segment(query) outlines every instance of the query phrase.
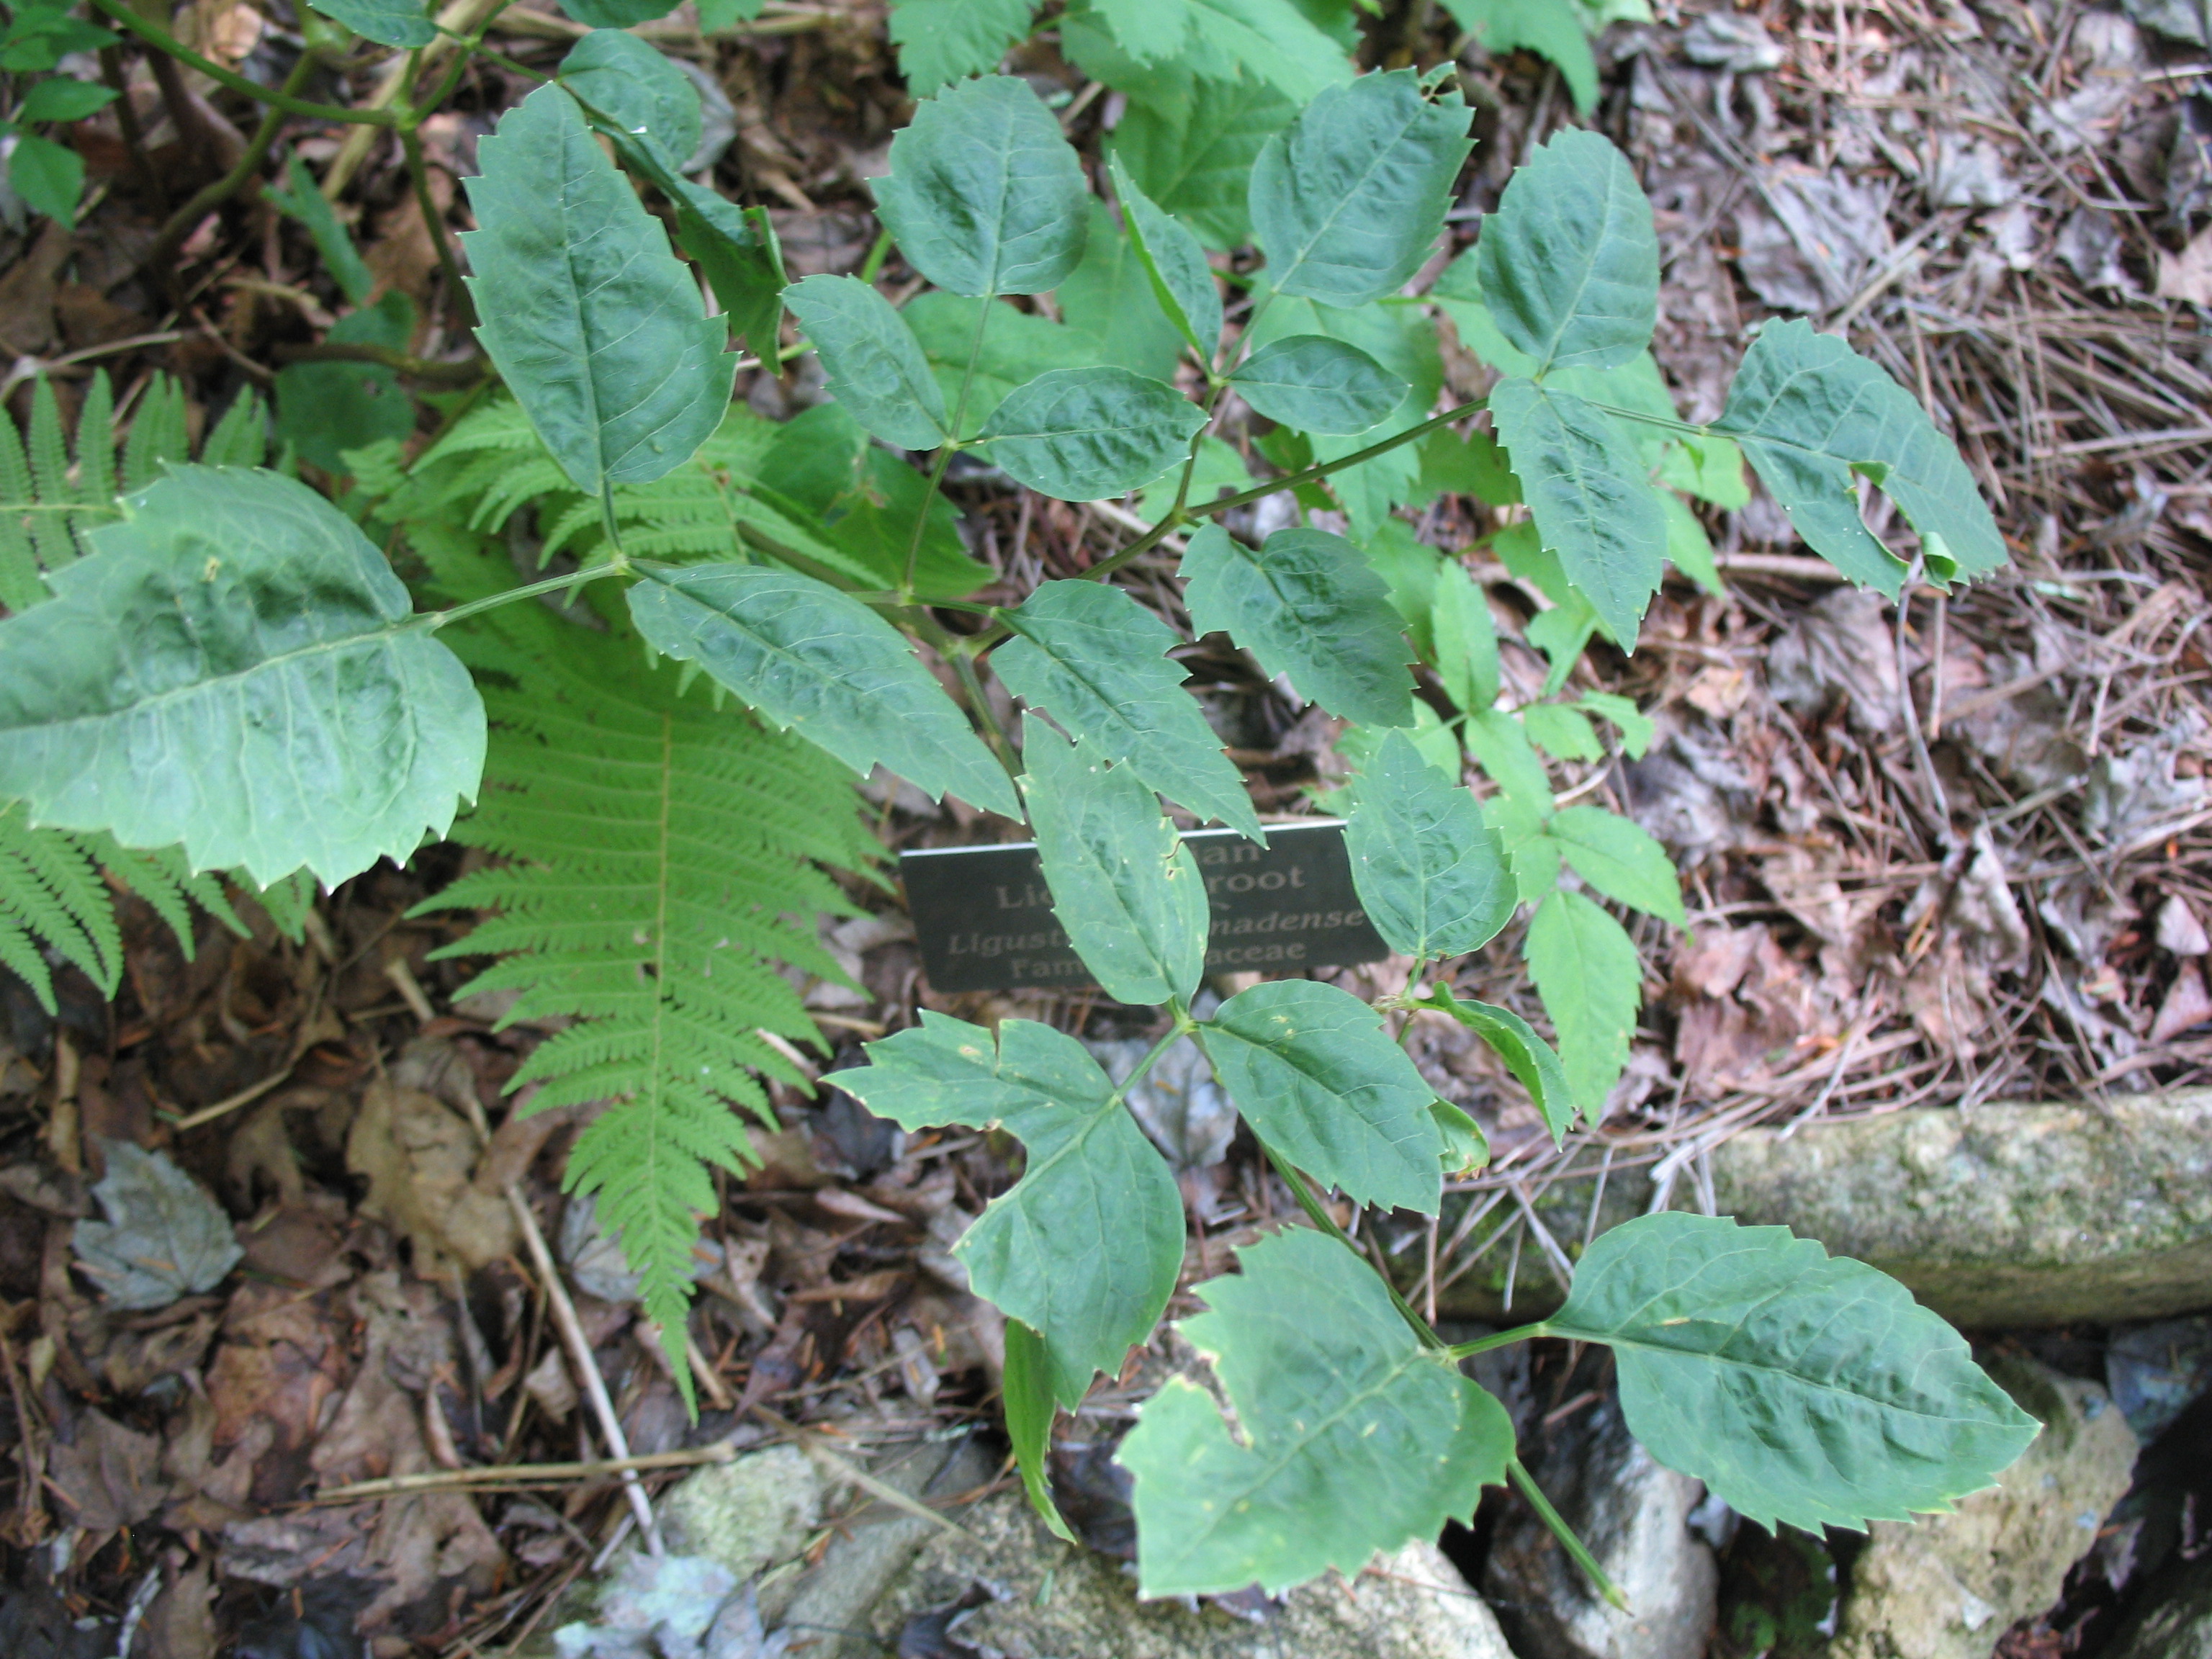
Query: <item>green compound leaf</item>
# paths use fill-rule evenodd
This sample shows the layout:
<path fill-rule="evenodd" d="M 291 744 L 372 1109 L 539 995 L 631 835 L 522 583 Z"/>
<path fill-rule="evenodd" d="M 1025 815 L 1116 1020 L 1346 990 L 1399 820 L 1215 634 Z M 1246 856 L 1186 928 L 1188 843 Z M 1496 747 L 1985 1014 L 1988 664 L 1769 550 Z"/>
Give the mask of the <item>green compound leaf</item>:
<path fill-rule="evenodd" d="M 1587 882 L 1604 895 L 1683 928 L 1688 925 L 1680 895 L 1680 878 L 1660 842 L 1632 820 L 1599 808 L 1577 805 L 1559 810 L 1546 826 L 1546 833 L 1559 843 L 1567 862 Z"/>
<path fill-rule="evenodd" d="M 1986 1487 L 2027 1449 L 2039 1428 L 1973 1362 L 1966 1341 L 1892 1278 L 1778 1226 L 1747 1227 L 1726 1218 L 1667 1212 L 1634 1219 L 1601 1236 L 1582 1258 L 1567 1304 L 1541 1328 L 1547 1334 L 1607 1344 L 1614 1349 L 1627 1427 L 1662 1464 L 1703 1480 L 1715 1495 L 1758 1525 L 1863 1529 L 1868 1522 L 1949 1511 L 1956 1499 Z"/>
<path fill-rule="evenodd" d="M 312 172 L 296 154 L 286 158 L 284 189 L 266 188 L 264 194 L 270 204 L 306 228 L 325 264 L 349 304 L 362 306 L 374 289 L 374 279 Z"/>
<path fill-rule="evenodd" d="M 628 598 L 631 616 L 647 642 L 665 655 L 699 664 L 709 676 L 780 728 L 793 730 L 863 775 L 881 763 L 937 799 L 948 793 L 1017 821 L 1021 811 L 1007 775 L 897 631 L 859 601 L 807 576 L 783 568 L 731 564 L 685 568 L 640 564 Z"/>
<path fill-rule="evenodd" d="M 1290 1228 L 1239 1251 L 1241 1273 L 1209 1279 L 1199 1291 L 1210 1310 L 1177 1327 L 1209 1358 L 1236 1411 L 1242 1435 L 1234 1437 L 1211 1395 L 1184 1377 L 1172 1377 L 1146 1405 L 1115 1456 L 1133 1476 L 1141 1592 L 1147 1596 L 1230 1592 L 1255 1583 L 1273 1593 L 1334 1568 L 1352 1577 L 1377 1553 L 1439 1534 L 1446 1520 L 1470 1518 L 1484 1486 L 1503 1481 L 1514 1433 L 1504 1408 L 1437 1351 L 1424 1349 L 1395 1310 L 1375 1273 L 1343 1246 L 1308 1228 Z"/>
<path fill-rule="evenodd" d="M 875 289 L 856 277 L 817 275 L 787 289 L 783 299 L 820 355 L 831 392 L 864 428 L 895 447 L 916 450 L 936 448 L 949 434 L 949 419 L 941 388 L 931 371 L 922 348 L 906 321 Z"/>
<path fill-rule="evenodd" d="M 1446 1013 L 1478 1035 L 1497 1054 L 1530 1095 L 1559 1145 L 1573 1123 L 1577 1109 L 1568 1080 L 1557 1053 L 1519 1016 L 1511 1011 L 1476 1000 L 1458 1000 L 1449 988 L 1438 987 L 1433 997 L 1422 1006 Z"/>
<path fill-rule="evenodd" d="M 1129 234 L 1163 310 L 1205 364 L 1210 366 L 1219 346 L 1224 315 L 1220 294 L 1201 246 L 1188 228 L 1153 204 L 1133 179 L 1117 154 L 1109 162 L 1115 192 L 1122 205 Z"/>
<path fill-rule="evenodd" d="M 1998 568 L 2008 555 L 1992 515 L 1957 451 L 1905 390 L 1842 341 L 1796 319 L 1767 325 L 1755 337 L 1735 378 L 1717 430 L 1735 437 L 1805 541 L 1852 580 L 1897 598 L 1906 568 L 1864 527 L 1852 482 L 1854 471 L 1881 487 L 1921 534 L 1929 574 L 1938 582 L 1972 577 Z"/>
<path fill-rule="evenodd" d="M 1085 352 L 1079 362 L 1049 366 L 1079 366 L 1082 362 L 1117 365 L 1151 378 L 1171 381 L 1184 349 L 1183 335 L 1165 313 L 1133 240 L 1101 201 L 1093 200 L 1089 210 L 1090 223 L 1084 258 L 1054 293 L 1066 332 L 1082 342 Z"/>
<path fill-rule="evenodd" d="M 1242 781 L 1194 699 L 1182 689 L 1187 672 L 1165 654 L 1178 641 L 1175 633 L 1127 594 L 1098 581 L 1054 580 L 1042 584 L 1019 608 L 1002 617 L 1017 635 L 992 653 L 992 667 L 1008 689 L 1116 764 L 1127 766 L 1147 786 L 1201 817 L 1218 819 L 1255 842 L 1265 838 Z"/>
<path fill-rule="evenodd" d="M 1087 186 L 1079 162 L 1051 113 L 1020 78 L 994 76 L 955 84 L 919 106 L 913 122 L 896 137 L 890 149 L 891 175 L 876 183 L 879 217 L 911 265 L 940 289 L 971 297 L 1036 293 L 1054 289 L 1081 258 L 1087 228 Z"/>
<path fill-rule="evenodd" d="M 1169 386 L 1113 366 L 1051 370 L 1017 388 L 999 404 L 980 435 L 993 460 L 1024 485 L 1063 501 L 1093 501 L 1123 494 L 1161 476 L 1187 453 L 1190 440 L 1206 423 L 1205 413 Z"/>
<path fill-rule="evenodd" d="M 475 273 L 469 283 L 481 318 L 478 337 L 547 447 L 580 490 L 596 497 L 606 484 L 655 481 L 687 460 L 719 424 L 729 403 L 736 357 L 724 349 L 726 325 L 703 314 L 696 279 L 671 251 L 665 234 L 594 139 L 574 99 L 556 86 L 542 87 L 507 114 L 480 147 L 483 173 L 465 181 L 479 228 L 461 237 Z"/>
<path fill-rule="evenodd" d="M 1024 720 L 1023 790 L 1054 913 L 1078 954 L 1109 996 L 1132 1006 L 1156 1006 L 1190 996 L 1203 971 L 1209 915 L 1206 895 L 1194 858 L 1136 771 L 1127 764 L 1109 769 L 1101 752 L 1086 743 L 1068 744 L 1032 714 Z"/>
<path fill-rule="evenodd" d="M 1085 367 L 1098 360 L 1090 343 L 1070 327 L 1022 311 L 1008 301 L 977 300 L 937 291 L 917 295 L 898 312 L 919 343 L 949 407 L 958 406 L 963 385 L 967 393 L 962 420 L 962 437 L 971 438 L 1012 391 L 1050 369 Z"/>
<path fill-rule="evenodd" d="M 1349 542 L 1328 532 L 1301 528 L 1278 531 L 1255 552 L 1211 523 L 1192 535 L 1181 564 L 1193 626 L 1199 634 L 1220 630 L 1252 652 L 1269 675 L 1286 674 L 1300 696 L 1356 724 L 1403 726 L 1413 720 L 1408 650 L 1386 586 Z"/>
<path fill-rule="evenodd" d="M 1470 151 L 1469 111 L 1455 91 L 1433 102 L 1423 95 L 1419 75 L 1411 69 L 1370 75 L 1320 93 L 1291 126 L 1268 141 L 1252 173 L 1249 204 L 1257 240 L 1267 257 L 1270 281 L 1277 292 L 1349 308 L 1381 298 L 1403 285 L 1425 260 L 1440 232 L 1458 170 Z"/>
<path fill-rule="evenodd" d="M 0 798 L 27 800 L 32 823 L 111 833 L 127 848 L 184 847 L 194 871 L 243 867 L 264 887 L 305 866 L 331 886 L 387 856 L 404 862 L 426 838 L 440 838 L 477 788 L 487 742 L 483 707 L 464 665 L 413 618 L 408 596 L 381 555 L 343 514 L 306 486 L 260 470 L 179 466 L 124 504 L 125 520 L 89 532 L 93 554 L 46 574 L 55 597 L 0 623 Z"/>
<path fill-rule="evenodd" d="M 875 1112 L 910 1129 L 947 1125 L 1004 1127 L 1024 1143 L 1027 1171 L 1011 1190 L 990 1204 L 955 1247 L 975 1291 L 1042 1339 L 1042 1393 L 1068 1408 L 1079 1403 L 1096 1370 L 1117 1371 L 1131 1346 L 1148 1339 L 1172 1291 L 1183 1255 L 1182 1205 L 1171 1174 L 1097 1064 L 1076 1040 L 1034 1021 L 1002 1021 L 995 1050 L 988 1030 L 925 1010 L 920 1026 L 866 1046 L 869 1066 L 833 1074 L 837 1084 Z"/>
<path fill-rule="evenodd" d="M 1555 135 L 1513 174 L 1495 214 L 1484 222 L 1476 259 L 1481 293 L 1497 326 L 1510 343 L 1534 360 L 1534 375 L 1564 368 L 1613 368 L 1629 363 L 1648 346 L 1656 324 L 1659 281 L 1658 249 L 1652 210 L 1629 162 L 1607 138 L 1589 130 L 1570 129 Z"/>
<path fill-rule="evenodd" d="M 1569 580 L 1589 600 L 1616 643 L 1632 651 L 1645 607 L 1662 580 L 1668 543 L 1667 521 L 1635 449 L 1611 416 L 1580 398 L 1524 379 L 1500 381 L 1491 394 L 1490 412 L 1522 484 L 1532 520 L 1545 550 L 1556 554 Z"/>
<path fill-rule="evenodd" d="M 74 122 L 86 118 L 112 101 L 118 95 L 112 88 L 100 84 L 77 80 L 64 74 L 33 82 L 12 118 L 18 123 Z"/>
<path fill-rule="evenodd" d="M 1296 335 L 1271 342 L 1255 351 L 1230 377 L 1231 382 L 1257 413 L 1301 432 L 1339 435 L 1363 433 L 1379 423 L 1409 391 L 1409 385 L 1356 346 L 1322 335 Z"/>
<path fill-rule="evenodd" d="M 1441 1199 L 1440 1130 L 1427 1109 L 1436 1096 L 1368 1005 L 1336 987 L 1311 981 L 1265 982 L 1234 995 L 1198 1030 L 1203 1047 L 1235 1104 L 1261 1137 L 1304 1171 L 1359 1203 L 1435 1214 Z"/>
<path fill-rule="evenodd" d="M 1042 1338 L 1023 1322 L 1010 1319 L 1006 1325 L 1002 1397 L 1007 1434 L 1024 1485 L 1035 1510 L 1054 1534 L 1072 1545 L 1079 1541 L 1058 1510 L 1051 1492 L 1048 1460 L 1056 1402 L 1051 1393 L 1048 1354 Z"/>
<path fill-rule="evenodd" d="M 437 30 L 420 0 L 313 0 L 313 9 L 337 21 L 362 37 L 386 46 L 410 50 L 427 46 L 437 38 Z"/>
<path fill-rule="evenodd" d="M 889 28 L 910 94 L 925 98 L 964 76 L 994 72 L 1008 50 L 1029 33 L 1038 0 L 892 0 Z"/>
<path fill-rule="evenodd" d="M 1111 136 L 1111 153 L 1162 210 L 1179 216 L 1191 224 L 1206 246 L 1224 252 L 1250 240 L 1247 191 L 1253 166 L 1267 140 L 1293 118 L 1297 106 L 1259 78 L 1191 82 L 1180 95 L 1154 100 L 1132 99 L 1127 115 Z"/>
<path fill-rule="evenodd" d="M 1433 641 L 1437 676 L 1455 705 L 1471 714 L 1492 708 L 1500 690 L 1500 672 L 1495 628 L 1486 592 L 1455 559 L 1446 558 L 1438 564 L 1427 619 Z"/>
<path fill-rule="evenodd" d="M 35 134 L 19 135 L 9 160 L 9 181 L 27 206 L 55 220 L 66 229 L 74 229 L 76 208 L 82 195 L 84 162 L 74 149 Z"/>
<path fill-rule="evenodd" d="M 1345 834 L 1354 884 L 1370 920 L 1394 950 L 1420 961 L 1462 955 L 1481 947 L 1504 926 L 1518 905 L 1516 889 L 1501 845 L 1486 823 L 1472 793 L 1431 767 L 1402 730 L 1392 730 L 1354 780 Z"/>
<path fill-rule="evenodd" d="M 1596 106 L 1600 72 L 1582 21 L 1582 9 L 1554 0 L 1444 0 L 1445 7 L 1461 27 L 1471 33 L 1493 58 L 1517 50 L 1534 51 L 1558 67 L 1572 95 L 1577 112 L 1586 116 Z"/>
<path fill-rule="evenodd" d="M 1594 902 L 1579 893 L 1559 889 L 1542 900 L 1531 921 L 1524 949 L 1531 975 L 1558 1036 L 1559 1050 L 1575 1103 L 1593 1124 L 1602 1120 L 1606 1096 L 1626 1066 L 1629 1041 L 1641 1005 L 1641 967 L 1634 945 L 1618 922 Z"/>

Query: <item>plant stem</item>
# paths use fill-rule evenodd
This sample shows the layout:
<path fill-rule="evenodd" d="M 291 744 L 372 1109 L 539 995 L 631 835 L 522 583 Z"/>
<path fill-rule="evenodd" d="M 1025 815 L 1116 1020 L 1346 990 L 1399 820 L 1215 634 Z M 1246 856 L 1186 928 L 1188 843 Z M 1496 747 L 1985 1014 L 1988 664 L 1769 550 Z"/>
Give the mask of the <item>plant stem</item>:
<path fill-rule="evenodd" d="M 325 342 L 312 346 L 277 346 L 273 354 L 280 362 L 349 362 L 376 364 L 408 377 L 440 386 L 473 386 L 491 375 L 488 360 L 479 356 L 458 362 L 421 358 L 400 350 L 365 343 Z"/>
<path fill-rule="evenodd" d="M 166 31 L 142 20 L 124 0 L 90 0 L 94 9 L 173 60 L 185 64 L 230 90 L 266 104 L 286 113 L 322 121 L 381 126 L 397 126 L 398 118 L 388 109 L 362 110 L 315 103 L 262 86 L 186 48 Z"/>
<path fill-rule="evenodd" d="M 1540 1323 L 1497 1332 L 1489 1336 L 1467 1343 L 1451 1346 L 1448 1351 L 1455 1358 L 1465 1358 L 1519 1341 L 1547 1334 L 1546 1327 Z"/>
<path fill-rule="evenodd" d="M 103 80 L 117 95 L 113 106 L 133 172 L 153 211 L 166 216 L 171 204 L 145 149 L 143 134 L 131 96 L 118 46 L 102 47 L 98 53 Z"/>
<path fill-rule="evenodd" d="M 1374 1267 L 1309 1189 L 1305 1177 L 1267 1141 L 1260 1140 L 1261 1148 L 1316 1226 L 1337 1240 L 1371 1272 Z M 1377 1274 L 1392 1302 L 1425 1347 L 1445 1352 L 1447 1346 L 1384 1275 Z"/>
<path fill-rule="evenodd" d="M 418 131 L 416 112 L 410 110 L 398 129 L 403 153 L 419 210 L 434 246 L 447 285 L 448 304 L 456 309 L 465 327 L 473 327 L 477 319 L 471 297 L 462 277 L 448 228 L 429 188 L 428 173 Z"/>
<path fill-rule="evenodd" d="M 1187 1012 L 1179 1008 L 1176 1012 L 1176 1022 L 1115 1090 L 1111 1097 L 1112 1104 L 1124 1104 L 1128 1094 L 1148 1073 L 1170 1047 L 1197 1027 Z"/>
<path fill-rule="evenodd" d="M 630 568 L 627 558 L 618 557 L 606 563 L 514 587 L 440 611 L 420 613 L 413 619 L 414 624 L 434 631 L 453 623 L 522 600 L 576 587 L 605 576 L 627 574 Z"/>
<path fill-rule="evenodd" d="M 960 435 L 992 305 L 995 304 L 995 295 L 986 295 L 979 306 L 978 319 L 945 444 L 939 447 L 927 482 L 924 500 L 918 508 L 908 551 L 901 589 L 902 598 L 911 601 L 918 562 L 931 508 L 936 500 L 952 454 L 960 447 Z"/>
<path fill-rule="evenodd" d="M 1612 1581 L 1539 1487 L 1516 1456 L 1507 1461 L 1509 1477 L 1569 1554 L 1611 1605 L 1626 1613 L 1633 1611 L 1624 1595 Z"/>
<path fill-rule="evenodd" d="M 1190 511 L 1212 517 L 1273 494 L 1322 479 L 1333 473 L 1367 461 L 1420 438 L 1452 422 L 1486 409 L 1487 398 L 1480 398 L 1455 408 L 1349 455 L 1319 463 L 1287 476 L 1269 481 Z"/>
<path fill-rule="evenodd" d="M 236 163 L 222 177 L 202 188 L 167 218 L 140 264 L 141 272 L 176 275 L 170 268 L 173 255 L 208 213 L 228 200 L 257 177 L 274 145 L 285 112 L 274 105 L 264 111 L 260 122 Z M 315 65 L 312 53 L 303 52 L 286 77 L 283 90 L 287 97 L 304 83 Z"/>

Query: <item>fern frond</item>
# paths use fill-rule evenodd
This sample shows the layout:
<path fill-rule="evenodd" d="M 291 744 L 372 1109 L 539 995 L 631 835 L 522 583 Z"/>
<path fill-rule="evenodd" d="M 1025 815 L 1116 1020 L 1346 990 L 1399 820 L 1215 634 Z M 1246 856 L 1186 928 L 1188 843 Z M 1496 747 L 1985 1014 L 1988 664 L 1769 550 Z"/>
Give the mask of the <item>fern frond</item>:
<path fill-rule="evenodd" d="M 21 802 L 0 807 L 0 921 L 16 936 L 39 942 L 82 969 L 106 995 L 112 995 L 119 980 L 122 947 L 110 896 L 92 860 L 75 836 L 55 830 L 32 830 Z M 9 961 L 50 1013 L 55 1010 L 51 975 L 42 955 L 33 949 L 28 973 L 13 959 Z"/>
<path fill-rule="evenodd" d="M 167 374 L 155 374 L 143 395 L 122 451 L 122 493 L 133 493 L 156 480 L 165 461 L 189 459 L 186 398 L 179 383 Z"/>
<path fill-rule="evenodd" d="M 257 392 L 248 387 L 235 398 L 203 445 L 202 462 L 210 465 L 258 466 L 266 462 L 270 444 L 270 425 L 267 407 Z"/>
<path fill-rule="evenodd" d="M 453 836 L 504 860 L 462 878 L 421 908 L 486 912 L 472 933 L 439 956 L 497 956 L 465 988 L 521 992 L 506 1021 L 573 1020 L 537 1048 L 513 1082 L 538 1085 L 533 1108 L 612 1101 L 577 1143 L 567 1176 L 571 1188 L 592 1194 L 640 1279 L 646 1311 L 680 1345 L 698 1214 L 713 1207 L 710 1167 L 738 1171 L 756 1163 L 744 1118 L 776 1127 L 757 1073 L 799 1082 L 799 1073 L 762 1034 L 819 1044 L 819 1037 L 781 963 L 832 978 L 840 972 L 814 933 L 817 914 L 853 910 L 824 866 L 866 870 L 881 854 L 861 821 L 849 774 L 819 751 L 684 690 L 672 665 L 641 668 L 635 636 L 618 617 L 597 634 L 537 606 L 499 611 L 447 636 L 479 673 L 492 726 L 482 798 Z M 459 594 L 506 585 L 505 548 L 451 534 L 416 547 L 441 582 Z"/>

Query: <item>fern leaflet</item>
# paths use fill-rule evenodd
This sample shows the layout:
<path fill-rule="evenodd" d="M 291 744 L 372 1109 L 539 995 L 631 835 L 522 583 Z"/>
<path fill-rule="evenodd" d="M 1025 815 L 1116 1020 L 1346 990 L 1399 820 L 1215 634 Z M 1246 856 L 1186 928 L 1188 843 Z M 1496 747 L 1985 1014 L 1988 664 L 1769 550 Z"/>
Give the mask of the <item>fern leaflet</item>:
<path fill-rule="evenodd" d="M 646 666 L 625 620 L 595 632 L 538 606 L 517 606 L 456 631 L 451 641 L 479 675 L 493 728 L 479 806 L 452 835 L 506 861 L 462 878 L 422 907 L 490 913 L 442 956 L 498 956 L 465 989 L 521 993 L 503 1022 L 573 1018 L 535 1050 L 513 1082 L 538 1085 L 532 1109 L 611 1101 L 576 1143 L 567 1185 L 594 1194 L 678 1361 L 698 1216 L 715 1207 L 710 1167 L 739 1170 L 756 1162 L 739 1109 L 774 1129 L 776 1121 L 754 1072 L 802 1081 L 770 1039 L 820 1040 L 781 963 L 829 977 L 840 971 L 813 934 L 816 914 L 853 910 L 823 866 L 866 870 L 880 854 L 861 824 L 848 775 L 820 751 L 690 691 L 672 665 Z M 504 554 L 410 526 L 415 546 L 458 598 L 508 585 Z"/>

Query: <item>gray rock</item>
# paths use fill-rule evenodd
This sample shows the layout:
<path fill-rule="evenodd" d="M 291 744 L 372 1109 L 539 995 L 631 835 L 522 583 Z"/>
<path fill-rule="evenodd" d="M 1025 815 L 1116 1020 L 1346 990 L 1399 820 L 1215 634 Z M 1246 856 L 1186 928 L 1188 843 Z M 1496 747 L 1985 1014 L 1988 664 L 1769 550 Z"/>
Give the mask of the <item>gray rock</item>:
<path fill-rule="evenodd" d="M 951 1639 L 982 1651 L 1064 1659 L 1513 1659 L 1489 1610 L 1432 1544 L 1417 1543 L 1378 1561 L 1350 1583 L 1330 1577 L 1291 1591 L 1278 1603 L 1252 1596 L 1254 1617 L 1176 1601 L 1140 1601 L 1128 1570 L 1113 1559 L 1054 1539 L 1037 1522 L 1021 1494 L 1007 1492 L 960 1514 L 968 1537 L 933 1536 L 876 1604 L 866 1622 L 879 1646 L 849 1641 L 837 1659 L 897 1651 L 908 1624 L 971 1601 L 972 1607 L 951 1620 Z"/>
<path fill-rule="evenodd" d="M 2106 1354 L 2106 1382 L 2112 1395 L 2140 1440 L 2148 1443 L 2174 1422 L 2212 1385 L 2212 1317 L 2165 1321 L 2114 1334 Z"/>
<path fill-rule="evenodd" d="M 730 1463 L 703 1468 L 670 1490 L 656 1504 L 667 1546 L 677 1555 L 710 1558 L 742 1583 L 797 1553 L 817 1522 L 824 1498 L 823 1482 L 813 1463 L 795 1446 L 779 1446 L 740 1456 Z"/>
<path fill-rule="evenodd" d="M 2212 1556 L 2190 1564 L 2149 1587 L 2143 1603 L 2117 1634 L 2104 1659 L 2212 1659 Z"/>
<path fill-rule="evenodd" d="M 2097 1384 L 2062 1376 L 2030 1361 L 2002 1358 L 1990 1364 L 1991 1375 L 2046 1428 L 1996 1488 L 1961 1499 L 1954 1513 L 1911 1523 L 1875 1522 L 1853 1569 L 1830 1659 L 1988 1659 L 2009 1626 L 2057 1602 L 2069 1569 L 2094 1546 L 2104 1518 L 2128 1489 L 2137 1444 L 2122 1414 Z"/>
<path fill-rule="evenodd" d="M 1603 1601 L 1531 1509 L 1517 1503 L 1497 1528 L 1482 1585 L 1521 1659 L 1702 1659 L 1716 1620 L 1718 1577 L 1713 1551 L 1691 1529 L 1690 1518 L 1705 1495 L 1701 1482 L 1659 1466 L 1628 1433 L 1615 1401 L 1608 1401 L 1579 1414 L 1554 1432 L 1536 1479 L 1631 1605 L 1626 1613 Z"/>
<path fill-rule="evenodd" d="M 1909 1111 L 1834 1126 L 1809 1125 L 1791 1137 L 1765 1128 L 1739 1134 L 1711 1154 L 1717 1210 L 1750 1224 L 1779 1224 L 1899 1278 L 1924 1304 L 1966 1328 L 2147 1320 L 2212 1307 L 2212 1089 L 2114 1097 L 2105 1105 L 2003 1104 Z M 1506 1253 L 1501 1249 L 1454 1282 L 1439 1304 L 1447 1317 L 1498 1319 Z M 1571 1245 L 1583 1237 L 1591 1196 L 1585 1182 L 1556 1183 L 1536 1205 L 1555 1237 Z M 1563 1295 L 1534 1249 L 1523 1249 L 1513 1316 L 1540 1318 L 1557 1307 Z M 1641 1171 L 1615 1173 L 1606 1188 L 1601 1227 L 1615 1225 L 1647 1208 L 1652 1189 Z"/>

